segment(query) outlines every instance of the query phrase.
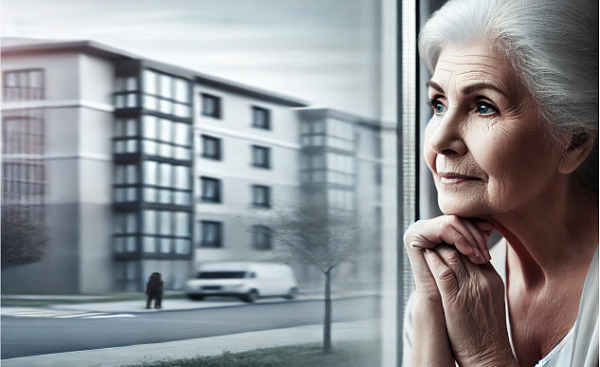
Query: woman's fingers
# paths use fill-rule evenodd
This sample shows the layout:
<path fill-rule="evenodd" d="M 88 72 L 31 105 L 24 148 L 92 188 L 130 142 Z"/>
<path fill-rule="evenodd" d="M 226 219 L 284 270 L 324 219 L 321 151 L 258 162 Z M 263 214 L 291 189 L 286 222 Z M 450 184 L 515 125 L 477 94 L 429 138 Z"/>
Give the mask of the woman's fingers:
<path fill-rule="evenodd" d="M 456 296 L 460 289 L 459 282 L 453 270 L 443 261 L 441 256 L 438 254 L 437 250 L 426 249 L 424 257 L 437 285 L 442 298 L 443 303 L 450 298 Z"/>
<path fill-rule="evenodd" d="M 487 249 L 488 232 L 480 230 L 478 226 L 467 220 L 454 216 L 443 216 L 428 220 L 419 221 L 410 226 L 405 235 L 405 244 L 410 246 L 423 249 L 427 248 L 431 249 L 443 243 L 454 245 L 460 253 L 468 257 L 473 263 L 480 264 L 487 262 L 491 258 Z"/>

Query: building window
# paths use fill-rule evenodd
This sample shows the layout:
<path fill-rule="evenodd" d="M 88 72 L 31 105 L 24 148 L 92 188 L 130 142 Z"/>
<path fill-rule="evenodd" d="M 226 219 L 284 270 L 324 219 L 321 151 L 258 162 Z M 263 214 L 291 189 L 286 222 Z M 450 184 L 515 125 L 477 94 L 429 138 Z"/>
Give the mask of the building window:
<path fill-rule="evenodd" d="M 206 177 L 201 177 L 201 200 L 204 202 L 221 203 L 221 181 L 217 179 Z"/>
<path fill-rule="evenodd" d="M 187 118 L 191 117 L 191 83 L 186 79 L 179 77 L 157 72 L 146 68 L 143 72 L 143 107 L 148 110 L 157 111 L 166 114 L 174 115 L 183 118 Z"/>
<path fill-rule="evenodd" d="M 221 118 L 221 98 L 212 95 L 201 93 L 202 103 L 202 115 L 215 118 Z"/>
<path fill-rule="evenodd" d="M 206 135 L 202 135 L 202 157 L 204 158 L 216 160 L 221 160 L 221 139 Z"/>
<path fill-rule="evenodd" d="M 223 248 L 222 239 L 222 223 L 214 221 L 201 221 L 201 240 L 200 247 L 207 248 Z"/>
<path fill-rule="evenodd" d="M 271 129 L 270 116 L 270 111 L 266 109 L 254 106 L 252 109 L 252 120 L 253 118 L 252 126 L 258 128 L 269 130 Z"/>
<path fill-rule="evenodd" d="M 3 100 L 8 101 L 35 100 L 44 99 L 44 71 L 40 69 L 27 69 L 25 70 L 5 71 L 3 74 Z"/>
<path fill-rule="evenodd" d="M 270 188 L 267 186 L 258 185 L 254 185 L 252 188 L 253 206 L 259 207 L 270 208 Z"/>
<path fill-rule="evenodd" d="M 260 146 L 252 145 L 252 165 L 256 167 L 266 168 L 270 168 L 270 148 Z"/>
<path fill-rule="evenodd" d="M 268 250 L 272 249 L 272 233 L 271 229 L 265 226 L 259 225 L 254 225 L 253 228 L 253 248 L 257 250 Z"/>

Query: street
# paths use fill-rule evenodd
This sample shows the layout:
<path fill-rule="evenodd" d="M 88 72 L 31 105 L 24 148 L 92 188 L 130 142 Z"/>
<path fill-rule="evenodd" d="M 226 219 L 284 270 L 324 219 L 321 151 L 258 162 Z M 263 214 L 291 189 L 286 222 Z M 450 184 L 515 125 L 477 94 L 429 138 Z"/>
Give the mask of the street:
<path fill-rule="evenodd" d="M 232 334 L 252 331 L 276 329 L 296 326 L 322 323 L 324 309 L 322 300 L 302 300 L 286 302 L 270 302 L 251 304 L 242 304 L 231 307 L 209 308 L 189 310 L 163 311 L 144 313 L 93 315 L 86 317 L 24 317 L 2 316 L 2 359 L 45 354 L 163 342 Z M 337 322 L 370 319 L 379 317 L 380 302 L 378 297 L 367 296 L 335 300 L 333 304 L 333 321 Z"/>

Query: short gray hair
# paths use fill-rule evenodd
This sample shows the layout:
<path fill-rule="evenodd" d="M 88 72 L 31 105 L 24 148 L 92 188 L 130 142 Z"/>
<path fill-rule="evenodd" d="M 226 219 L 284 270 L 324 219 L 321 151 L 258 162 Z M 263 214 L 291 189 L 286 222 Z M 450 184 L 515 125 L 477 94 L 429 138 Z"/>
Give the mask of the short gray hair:
<path fill-rule="evenodd" d="M 442 50 L 447 45 L 480 40 L 489 40 L 507 56 L 521 81 L 537 103 L 542 117 L 548 122 L 549 132 L 555 137 L 573 136 L 582 132 L 596 135 L 598 131 L 599 102 L 598 85 L 598 0 L 450 0 L 432 16 L 423 29 L 419 37 L 420 56 L 432 73 Z M 589 155 L 594 162 L 586 162 L 586 166 L 595 165 L 594 171 L 597 194 L 598 163 L 596 150 Z M 581 177 L 585 182 L 589 177 Z"/>

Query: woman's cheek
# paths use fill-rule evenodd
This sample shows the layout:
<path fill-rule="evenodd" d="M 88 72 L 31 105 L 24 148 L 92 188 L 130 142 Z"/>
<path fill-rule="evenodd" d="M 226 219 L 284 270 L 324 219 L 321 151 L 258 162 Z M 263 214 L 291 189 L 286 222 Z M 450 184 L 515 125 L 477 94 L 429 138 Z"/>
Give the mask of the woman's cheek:
<path fill-rule="evenodd" d="M 423 150 L 423 154 L 425 161 L 431 172 L 435 172 L 435 162 L 436 156 L 435 152 L 431 148 L 429 143 L 430 139 L 429 138 L 433 132 L 432 120 L 436 117 L 432 117 L 430 121 L 425 130 L 424 139 Z"/>

